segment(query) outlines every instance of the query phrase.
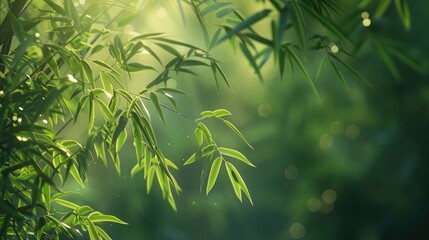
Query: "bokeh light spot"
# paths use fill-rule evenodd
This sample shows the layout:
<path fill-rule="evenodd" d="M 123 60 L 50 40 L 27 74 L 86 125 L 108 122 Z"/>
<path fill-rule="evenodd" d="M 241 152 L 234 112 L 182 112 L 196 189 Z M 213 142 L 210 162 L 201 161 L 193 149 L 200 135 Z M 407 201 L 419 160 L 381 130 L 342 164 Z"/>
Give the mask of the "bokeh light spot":
<path fill-rule="evenodd" d="M 271 106 L 270 104 L 262 104 L 258 107 L 257 111 L 260 117 L 261 116 L 263 118 L 267 118 L 271 115 L 272 111 Z"/>
<path fill-rule="evenodd" d="M 308 210 L 312 212 L 316 212 L 320 210 L 321 209 L 322 203 L 320 199 L 314 197 L 310 198 L 307 202 L 307 206 Z"/>
<path fill-rule="evenodd" d="M 359 137 L 360 133 L 360 129 L 357 125 L 353 124 L 350 124 L 345 130 L 345 134 L 348 138 L 353 139 L 357 139 Z"/>
<path fill-rule="evenodd" d="M 369 13 L 365 11 L 361 13 L 362 20 L 363 19 L 368 19 L 369 17 Z"/>
<path fill-rule="evenodd" d="M 371 25 L 371 21 L 368 17 L 367 19 L 363 19 L 362 23 L 364 27 L 369 27 Z"/>
<path fill-rule="evenodd" d="M 322 194 L 322 198 L 323 202 L 327 203 L 328 204 L 332 204 L 336 201 L 337 197 L 337 192 L 332 189 L 329 189 L 325 190 Z"/>
<path fill-rule="evenodd" d="M 289 232 L 290 236 L 294 239 L 300 239 L 304 237 L 305 235 L 305 226 L 302 224 L 298 222 L 293 224 L 292 224 L 289 229 Z"/>
<path fill-rule="evenodd" d="M 338 121 L 335 121 L 331 123 L 330 128 L 331 133 L 335 135 L 339 135 L 343 133 L 344 129 L 344 127 L 342 123 Z"/>
<path fill-rule="evenodd" d="M 332 146 L 333 144 L 333 140 L 332 136 L 328 135 L 329 134 L 325 134 L 323 135 L 322 135 L 319 141 L 319 145 L 320 149 L 324 151 L 328 151 Z"/>
<path fill-rule="evenodd" d="M 292 165 L 291 165 L 287 167 L 286 166 L 285 173 L 285 177 L 290 180 L 294 180 L 298 178 L 298 168 L 296 166 Z"/>
<path fill-rule="evenodd" d="M 339 51 L 339 47 L 336 45 L 334 45 L 330 47 L 331 52 L 333 53 L 337 53 Z"/>

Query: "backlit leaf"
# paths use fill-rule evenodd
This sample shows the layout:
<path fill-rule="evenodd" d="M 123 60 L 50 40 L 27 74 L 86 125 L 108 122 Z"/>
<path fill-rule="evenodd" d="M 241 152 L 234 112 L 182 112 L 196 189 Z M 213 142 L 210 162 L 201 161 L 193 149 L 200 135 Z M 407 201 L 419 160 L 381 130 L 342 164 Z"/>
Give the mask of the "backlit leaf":
<path fill-rule="evenodd" d="M 234 158 L 243 162 L 250 166 L 255 167 L 257 167 L 249 161 L 243 154 L 236 150 L 228 148 L 223 147 L 219 147 L 218 149 L 220 154 Z"/>
<path fill-rule="evenodd" d="M 223 160 L 222 157 L 218 156 L 213 162 L 211 167 L 210 172 L 207 183 L 206 194 L 207 195 L 210 191 L 214 185 L 216 181 L 220 169 L 222 165 Z"/>

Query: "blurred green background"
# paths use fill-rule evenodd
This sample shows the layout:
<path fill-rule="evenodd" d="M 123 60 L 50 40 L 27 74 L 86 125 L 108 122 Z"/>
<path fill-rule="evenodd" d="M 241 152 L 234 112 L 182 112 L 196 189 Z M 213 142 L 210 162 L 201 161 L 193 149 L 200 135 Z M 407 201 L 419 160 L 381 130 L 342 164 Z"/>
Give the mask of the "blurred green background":
<path fill-rule="evenodd" d="M 356 67 L 375 86 L 372 90 L 351 75 L 345 76 L 350 86 L 350 93 L 346 92 L 333 71 L 328 68 L 315 83 L 322 97 L 319 102 L 300 73 L 287 70 L 285 78 L 281 80 L 272 62 L 264 68 L 265 83 L 261 84 L 244 58 L 227 44 L 213 50 L 213 55 L 220 60 L 232 83 L 232 91 L 223 88 L 217 93 L 212 77 L 201 69 L 201 77 L 178 76 L 168 84 L 188 92 L 192 97 L 178 96 L 180 111 L 195 118 L 201 111 L 225 108 L 234 113 L 230 118 L 254 146 L 254 150 L 250 149 L 225 127 L 209 122 L 219 143 L 238 149 L 257 165 L 256 169 L 236 164 L 252 194 L 254 207 L 245 198 L 242 205 L 237 199 L 226 175 L 222 171 L 212 192 L 207 196 L 200 191 L 201 170 L 207 171 L 203 161 L 190 166 L 182 166 L 183 161 L 198 147 L 193 135 L 194 123 L 174 113 L 166 112 L 167 128 L 157 122 L 157 117 L 153 116 L 160 143 L 167 156 L 181 168 L 175 173 L 183 191 L 177 199 L 178 213 L 172 210 L 156 187 L 147 196 L 143 173 L 131 178 L 129 173 L 135 162 L 132 141 L 128 141 L 122 154 L 124 161 L 122 177 L 117 175 L 112 164 L 107 169 L 99 162 L 91 163 L 88 189 L 79 189 L 85 202 L 108 214 L 115 214 L 130 225 L 111 225 L 106 229 L 113 239 L 276 239 L 355 239 L 370 240 L 393 239 L 429 239 L 429 179 L 428 175 L 429 139 L 429 87 L 427 74 L 418 73 L 404 65 L 396 64 L 401 78 L 396 80 L 369 48 L 363 47 L 358 56 L 361 61 Z M 424 1 L 411 1 L 412 26 L 410 31 L 404 31 L 393 7 L 388 10 L 386 17 L 363 31 L 376 31 L 385 37 L 404 43 L 420 56 L 428 53 L 427 17 L 429 11 Z M 159 3 L 152 6 L 143 20 L 135 22 L 128 30 L 139 32 L 166 32 L 197 45 L 203 46 L 201 31 L 192 15 L 188 16 L 186 25 L 182 24 L 177 8 Z M 321 57 L 311 51 L 304 63 L 314 77 Z M 152 76 L 134 76 L 129 88 L 142 89 Z M 240 1 L 236 3 L 246 12 L 257 6 Z"/>

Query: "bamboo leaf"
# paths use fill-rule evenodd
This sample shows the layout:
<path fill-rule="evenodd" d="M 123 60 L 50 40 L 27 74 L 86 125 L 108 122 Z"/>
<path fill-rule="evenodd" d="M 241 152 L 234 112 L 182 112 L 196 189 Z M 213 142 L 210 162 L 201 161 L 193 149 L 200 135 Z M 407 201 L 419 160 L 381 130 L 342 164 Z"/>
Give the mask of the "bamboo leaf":
<path fill-rule="evenodd" d="M 96 211 L 88 215 L 88 219 L 90 219 L 92 223 L 93 222 L 111 222 L 121 224 L 129 224 L 112 215 L 106 215 Z"/>
<path fill-rule="evenodd" d="M 226 164 L 230 170 L 234 178 L 234 180 L 237 180 L 240 187 L 243 190 L 251 204 L 253 205 L 253 202 L 247 187 L 241 176 L 238 171 L 235 167 L 235 166 L 228 162 L 226 162 Z"/>
<path fill-rule="evenodd" d="M 147 186 L 147 193 L 151 193 L 150 192 L 152 185 L 155 173 L 156 168 L 155 166 L 151 166 L 148 171 L 148 175 L 146 180 Z"/>
<path fill-rule="evenodd" d="M 214 185 L 218 176 L 220 168 L 221 168 L 223 160 L 221 156 L 218 156 L 213 162 L 211 167 L 210 172 L 208 179 L 206 191 L 206 195 L 208 195 L 208 194 Z"/>
<path fill-rule="evenodd" d="M 240 43 L 240 47 L 245 56 L 255 71 L 255 72 L 260 80 L 262 83 L 263 81 L 263 79 L 258 66 L 256 63 L 255 59 L 252 55 L 250 51 L 244 43 Z"/>
<path fill-rule="evenodd" d="M 196 128 L 194 131 L 195 136 L 197 140 L 199 146 L 201 146 L 203 142 L 203 133 L 201 129 L 200 128 Z"/>
<path fill-rule="evenodd" d="M 156 94 L 151 92 L 150 94 L 150 98 L 158 114 L 164 125 L 166 125 L 164 116 L 159 102 L 158 98 Z"/>
<path fill-rule="evenodd" d="M 66 200 L 58 198 L 54 199 L 53 200 L 53 201 L 65 207 L 75 210 L 79 208 L 80 206 L 76 204 Z"/>
<path fill-rule="evenodd" d="M 204 136 L 208 144 L 211 144 L 212 142 L 212 136 L 209 130 L 206 125 L 202 124 L 204 123 L 199 122 L 198 124 L 199 126 L 202 130 L 204 134 Z"/>
<path fill-rule="evenodd" d="M 235 175 L 233 174 L 229 164 L 228 165 L 228 161 L 225 165 L 226 170 L 232 186 L 237 197 L 240 201 L 241 202 L 242 202 L 242 198 L 241 189 L 237 179 Z"/>
<path fill-rule="evenodd" d="M 411 20 L 409 8 L 407 0 L 395 0 L 395 5 L 399 15 L 406 30 L 409 30 L 411 25 Z"/>
<path fill-rule="evenodd" d="M 86 224 L 90 238 L 90 240 L 100 240 L 96 227 L 92 221 L 88 220 Z"/>
<path fill-rule="evenodd" d="M 227 34 L 220 38 L 216 43 L 217 44 L 219 44 L 229 38 L 243 30 L 250 27 L 252 25 L 268 16 L 271 11 L 272 10 L 266 9 L 263 10 L 255 14 L 248 18 L 247 19 L 236 26 L 231 30 L 227 32 Z"/>
<path fill-rule="evenodd" d="M 232 115 L 232 113 L 225 109 L 218 109 L 216 110 L 215 110 L 212 112 L 215 117 L 220 118 L 226 116 Z"/>
<path fill-rule="evenodd" d="M 113 132 L 111 146 L 114 146 L 118 138 L 121 133 L 125 128 L 128 122 L 128 119 L 126 117 L 122 116 L 120 116 L 118 124 L 115 129 L 114 134 Z"/>
<path fill-rule="evenodd" d="M 368 87 L 373 88 L 373 86 L 359 73 L 352 67 L 347 63 L 348 62 L 343 61 L 333 54 L 328 54 L 344 66 L 357 77 L 367 85 Z"/>
<path fill-rule="evenodd" d="M 347 93 L 349 93 L 349 87 L 342 73 L 338 67 L 331 61 L 330 62 L 331 64 L 341 81 L 342 84 Z"/>
<path fill-rule="evenodd" d="M 316 87 L 315 86 L 312 80 L 304 66 L 301 61 L 293 51 L 293 50 L 286 46 L 286 50 L 289 56 L 291 56 L 294 61 L 298 64 L 298 66 L 304 75 L 310 87 L 318 99 L 320 99 L 320 97 Z"/>
<path fill-rule="evenodd" d="M 227 120 L 223 119 L 222 119 L 225 124 L 237 135 L 252 149 L 254 148 L 251 145 L 242 134 L 232 123 Z"/>
<path fill-rule="evenodd" d="M 380 18 L 384 13 L 390 5 L 391 4 L 391 0 L 380 0 L 378 5 L 375 11 L 374 17 L 376 18 Z"/>
<path fill-rule="evenodd" d="M 223 147 L 219 147 L 218 150 L 221 155 L 228 156 L 234 158 L 243 162 L 250 166 L 255 167 L 257 167 L 249 161 L 243 154 L 236 150 L 228 148 Z"/>
<path fill-rule="evenodd" d="M 201 15 L 203 16 L 210 13 L 218 10 L 222 8 L 231 4 L 231 2 L 219 2 L 217 3 L 213 3 L 208 6 L 201 11 Z"/>

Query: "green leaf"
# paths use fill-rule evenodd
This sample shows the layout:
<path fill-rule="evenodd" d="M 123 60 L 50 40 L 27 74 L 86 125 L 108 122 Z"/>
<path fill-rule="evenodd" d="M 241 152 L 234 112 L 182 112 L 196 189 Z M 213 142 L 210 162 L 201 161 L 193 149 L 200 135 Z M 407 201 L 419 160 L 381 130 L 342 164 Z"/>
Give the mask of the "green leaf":
<path fill-rule="evenodd" d="M 338 67 L 331 61 L 330 62 L 331 64 L 341 81 L 342 84 L 347 93 L 349 93 L 349 87 L 342 73 Z"/>
<path fill-rule="evenodd" d="M 26 42 L 26 36 L 27 34 L 23 28 L 22 25 L 19 20 L 12 12 L 8 12 L 8 16 L 11 24 L 11 26 L 16 37 L 21 44 L 25 42 Z M 2 21 L 7 21 L 5 20 L 4 20 Z"/>
<path fill-rule="evenodd" d="M 232 123 L 226 120 L 222 119 L 225 124 L 234 132 L 252 149 L 254 148 L 251 145 L 241 133 Z"/>
<path fill-rule="evenodd" d="M 104 165 L 107 166 L 107 160 L 105 150 L 105 145 L 104 147 L 105 141 L 100 133 L 97 137 L 96 141 L 94 143 L 94 148 L 97 156 L 102 160 Z"/>
<path fill-rule="evenodd" d="M 206 125 L 202 124 L 204 123 L 199 122 L 198 124 L 199 126 L 202 130 L 204 134 L 204 136 L 208 144 L 211 144 L 212 142 L 212 136 L 209 130 Z"/>
<path fill-rule="evenodd" d="M 216 11 L 222 8 L 231 4 L 231 2 L 220 2 L 216 3 L 213 3 L 208 6 L 201 11 L 201 15 L 203 16 L 210 13 L 211 12 Z"/>
<path fill-rule="evenodd" d="M 99 107 L 103 115 L 108 122 L 113 122 L 114 120 L 114 116 L 113 114 L 108 107 L 103 101 L 98 98 L 95 98 L 95 99 L 98 104 L 97 104 Z"/>
<path fill-rule="evenodd" d="M 206 191 L 206 195 L 208 194 L 214 185 L 218 176 L 220 168 L 221 168 L 223 160 L 221 156 L 218 156 L 213 162 L 211 167 L 210 172 L 208 179 Z"/>
<path fill-rule="evenodd" d="M 157 96 L 155 93 L 151 92 L 150 95 L 149 95 L 152 102 L 158 114 L 164 125 L 166 125 L 165 119 Z"/>
<path fill-rule="evenodd" d="M 75 164 L 71 164 L 70 171 L 70 173 L 77 182 L 81 187 L 85 188 L 85 185 L 83 181 Z"/>
<path fill-rule="evenodd" d="M 92 208 L 86 205 L 82 206 L 80 206 L 77 210 L 76 208 L 76 213 L 80 215 L 85 215 L 89 213 L 95 211 Z"/>
<path fill-rule="evenodd" d="M 116 152 L 119 152 L 125 142 L 127 138 L 127 133 L 126 129 L 120 133 L 118 138 L 116 142 Z"/>
<path fill-rule="evenodd" d="M 324 57 L 320 62 L 319 66 L 318 67 L 316 75 L 315 80 L 318 80 L 321 74 L 321 73 L 324 69 L 326 65 L 327 59 L 327 57 Z"/>
<path fill-rule="evenodd" d="M 79 208 L 80 206 L 76 204 L 66 200 L 58 198 L 54 199 L 53 200 L 53 201 L 65 207 L 75 210 Z"/>
<path fill-rule="evenodd" d="M 229 177 L 231 184 L 238 199 L 242 202 L 242 197 L 241 190 L 240 186 L 236 177 L 231 170 L 230 165 L 229 167 L 228 162 L 226 162 L 225 167 L 227 171 L 227 173 Z"/>
<path fill-rule="evenodd" d="M 114 146 L 118 138 L 121 133 L 125 128 L 128 122 L 128 119 L 126 117 L 122 116 L 120 116 L 118 124 L 115 129 L 114 134 L 113 132 L 111 146 Z"/>
<path fill-rule="evenodd" d="M 80 24 L 80 18 L 76 8 L 75 8 L 73 3 L 72 0 L 65 0 L 64 3 L 65 7 L 64 5 L 65 12 L 70 19 L 73 20 L 75 26 L 79 26 Z"/>
<path fill-rule="evenodd" d="M 109 65 L 102 61 L 98 60 L 93 60 L 92 62 L 96 64 L 102 68 L 106 70 L 108 70 L 117 74 L 118 75 L 120 75 L 119 72 L 118 72 L 113 68 Z"/>
<path fill-rule="evenodd" d="M 136 41 L 139 40 L 143 40 L 154 37 L 164 34 L 165 33 L 149 33 L 145 34 L 139 35 L 131 39 L 130 42 Z"/>
<path fill-rule="evenodd" d="M 184 165 L 186 165 L 190 164 L 203 157 L 205 157 L 213 153 L 216 149 L 216 145 L 212 144 L 204 147 L 204 148 L 197 152 L 193 154 L 185 161 Z"/>
<path fill-rule="evenodd" d="M 217 61 L 211 61 L 212 68 L 214 77 L 216 78 L 216 70 L 218 70 L 225 82 L 229 89 L 231 89 L 231 86 L 228 79 L 226 75 L 221 68 L 216 62 Z"/>
<path fill-rule="evenodd" d="M 181 57 L 180 51 L 179 53 L 175 48 L 174 48 L 168 45 L 161 43 L 154 43 L 166 51 L 173 55 L 178 56 L 176 57 Z"/>
<path fill-rule="evenodd" d="M 148 147 L 145 147 L 144 158 L 144 167 L 145 165 L 144 178 L 147 179 L 148 177 L 148 176 L 151 166 L 152 157 L 152 153 Z"/>
<path fill-rule="evenodd" d="M 231 30 L 227 32 L 227 34 L 222 37 L 218 40 L 216 44 L 219 44 L 229 38 L 243 30 L 250 27 L 257 22 L 263 19 L 267 16 L 268 16 L 271 11 L 270 9 L 265 9 L 255 14 L 248 18 L 247 19 L 236 26 Z"/>
<path fill-rule="evenodd" d="M 86 224 L 90 238 L 90 240 L 100 240 L 97 230 L 93 222 L 89 220 L 88 220 Z"/>
<path fill-rule="evenodd" d="M 147 185 L 147 193 L 151 193 L 150 192 L 152 185 L 155 173 L 156 167 L 157 166 L 151 166 L 148 171 L 147 182 L 146 181 Z"/>
<path fill-rule="evenodd" d="M 184 165 L 188 165 L 193 163 L 197 160 L 196 155 L 196 153 L 192 154 L 185 162 Z"/>
<path fill-rule="evenodd" d="M 335 35 L 343 42 L 347 43 L 350 42 L 350 41 L 338 26 L 338 25 L 321 15 L 315 11 L 305 3 L 301 1 L 296 1 L 297 5 L 298 4 L 304 9 L 320 23 Z"/>
<path fill-rule="evenodd" d="M 232 115 L 232 113 L 225 109 L 218 109 L 216 110 L 215 110 L 212 112 L 215 117 L 220 118 L 225 116 Z"/>
<path fill-rule="evenodd" d="M 255 167 L 257 167 L 251 163 L 243 154 L 236 150 L 228 148 L 223 147 L 219 147 L 218 150 L 221 155 L 228 156 L 234 158 L 243 162 L 250 166 Z"/>
<path fill-rule="evenodd" d="M 211 111 L 204 111 L 200 113 L 200 114 L 203 119 L 205 118 L 209 118 L 214 116 L 213 112 Z"/>
<path fill-rule="evenodd" d="M 193 10 L 194 14 L 195 14 L 202 29 L 204 38 L 205 40 L 206 45 L 208 45 L 209 41 L 209 38 L 207 29 L 205 25 L 204 19 L 200 11 L 198 6 L 197 5 L 195 0 L 191 0 L 191 6 Z"/>
<path fill-rule="evenodd" d="M 347 63 L 348 62 L 343 61 L 333 54 L 328 54 L 344 66 L 357 77 L 369 87 L 372 88 L 374 87 L 359 73 Z"/>
<path fill-rule="evenodd" d="M 95 226 L 96 229 L 99 235 L 105 240 L 112 240 L 110 236 L 101 228 L 97 226 Z"/>
<path fill-rule="evenodd" d="M 310 87 L 318 99 L 320 100 L 320 97 L 316 87 L 315 86 L 312 80 L 304 66 L 301 61 L 293 51 L 292 49 L 286 46 L 285 46 L 287 52 L 298 65 L 305 77 Z"/>
<path fill-rule="evenodd" d="M 86 77 L 86 78 L 92 87 L 93 88 L 95 88 L 95 84 L 93 76 L 93 73 L 91 68 L 87 61 L 83 60 L 82 62 L 81 60 L 81 66 L 82 64 L 83 71 Z"/>
<path fill-rule="evenodd" d="M 407 0 L 395 0 L 395 5 L 399 15 L 406 30 L 409 30 L 411 25 L 411 20 L 409 8 Z"/>
<path fill-rule="evenodd" d="M 226 164 L 230 170 L 233 176 L 234 180 L 237 180 L 240 187 L 244 192 L 252 205 L 253 205 L 253 202 L 247 187 L 241 176 L 238 171 L 232 163 L 226 162 Z"/>
<path fill-rule="evenodd" d="M 375 11 L 374 17 L 376 18 L 380 18 L 384 13 L 390 5 L 391 4 L 391 0 L 380 0 L 378 5 Z"/>
<path fill-rule="evenodd" d="M 127 70 L 130 72 L 135 72 L 149 70 L 156 70 L 153 67 L 144 65 L 139 63 L 128 63 L 127 66 Z"/>
<path fill-rule="evenodd" d="M 263 81 L 263 80 L 262 76 L 260 72 L 260 70 L 256 62 L 254 57 L 252 55 L 250 51 L 244 43 L 240 43 L 240 47 L 245 56 L 255 71 L 255 72 L 262 83 Z"/>
<path fill-rule="evenodd" d="M 129 224 L 112 215 L 106 215 L 101 213 L 97 211 L 95 211 L 88 215 L 88 219 L 90 219 L 92 223 L 93 222 L 111 222 L 121 224 Z"/>
<path fill-rule="evenodd" d="M 290 15 L 294 24 L 294 27 L 298 36 L 300 41 L 300 45 L 303 51 L 306 52 L 306 46 L 305 25 L 305 21 L 302 15 L 302 14 L 301 10 L 299 6 L 296 2 L 292 1 L 291 4 L 292 10 L 294 10 L 289 12 L 291 13 Z"/>
<path fill-rule="evenodd" d="M 195 136 L 197 140 L 199 146 L 201 146 L 203 142 L 203 133 L 201 129 L 200 128 L 196 128 L 194 131 Z"/>

